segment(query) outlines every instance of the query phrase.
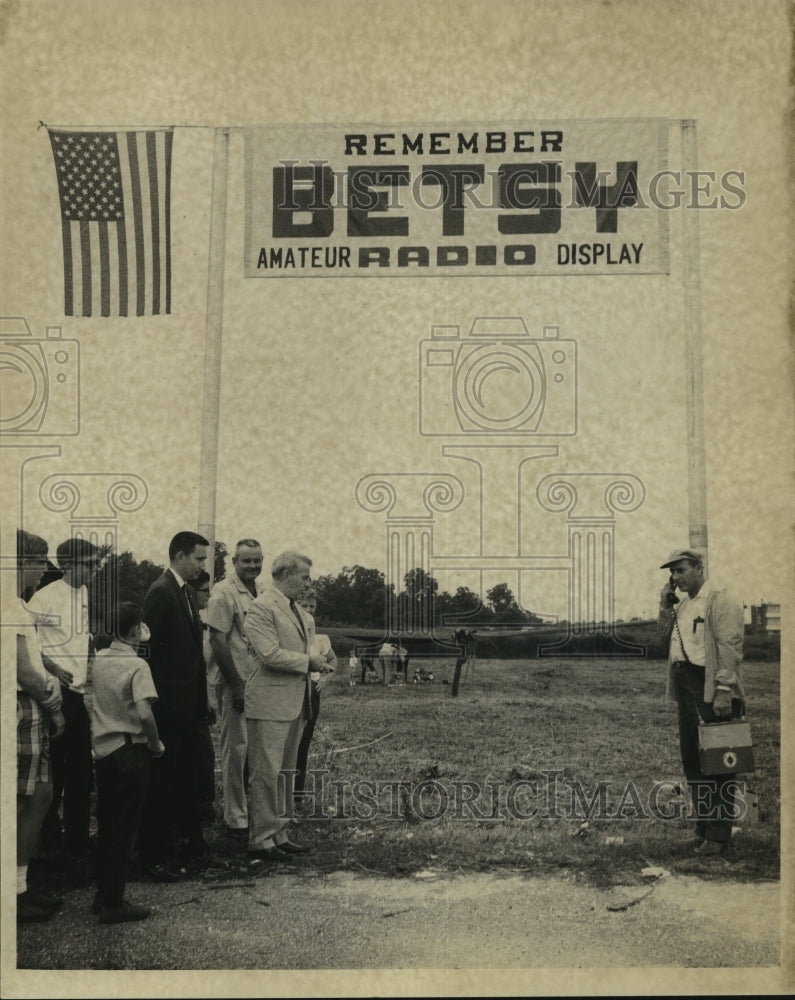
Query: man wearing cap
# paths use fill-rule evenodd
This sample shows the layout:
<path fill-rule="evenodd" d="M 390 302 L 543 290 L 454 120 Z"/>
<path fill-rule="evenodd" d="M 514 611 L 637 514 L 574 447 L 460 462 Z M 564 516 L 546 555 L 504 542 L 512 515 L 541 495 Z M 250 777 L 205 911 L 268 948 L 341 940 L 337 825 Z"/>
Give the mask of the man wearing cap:
<path fill-rule="evenodd" d="M 663 642 L 669 642 L 668 697 L 677 702 L 681 757 L 696 816 L 696 852 L 702 855 L 719 855 L 731 838 L 731 809 L 734 799 L 735 775 L 705 776 L 701 770 L 698 746 L 698 719 L 708 723 L 738 718 L 743 715 L 746 701 L 740 671 L 743 652 L 744 625 L 742 608 L 723 590 L 716 589 L 705 579 L 703 558 L 696 550 L 684 549 L 673 552 L 660 568 L 669 570 L 670 578 L 661 591 L 658 624 Z M 676 595 L 676 589 L 684 593 L 681 599 Z"/>

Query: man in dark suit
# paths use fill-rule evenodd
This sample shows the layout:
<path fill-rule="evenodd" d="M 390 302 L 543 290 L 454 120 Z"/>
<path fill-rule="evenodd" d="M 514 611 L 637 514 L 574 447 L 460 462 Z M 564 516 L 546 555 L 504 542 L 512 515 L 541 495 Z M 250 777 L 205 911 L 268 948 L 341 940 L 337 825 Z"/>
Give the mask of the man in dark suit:
<path fill-rule="evenodd" d="M 144 619 L 151 633 L 147 658 L 158 695 L 153 710 L 165 752 L 163 756 L 152 761 L 148 793 L 141 824 L 140 851 L 144 872 L 157 881 L 175 881 L 180 875 L 174 863 L 178 835 L 183 842 L 180 861 L 200 862 L 206 852 L 201 825 L 201 810 L 197 792 L 196 769 L 200 764 L 208 718 L 206 667 L 203 651 L 203 630 L 195 595 L 188 583 L 198 578 L 206 566 L 209 542 L 196 532 L 184 531 L 174 536 L 169 547 L 169 567 L 150 587 L 144 601 Z"/>
<path fill-rule="evenodd" d="M 249 774 L 249 856 L 256 860 L 274 861 L 305 852 L 307 848 L 291 841 L 286 834 L 293 810 L 291 779 L 294 775 L 299 744 L 306 721 L 311 717 L 310 672 L 326 673 L 328 669 L 324 656 L 309 651 L 314 634 L 312 619 L 304 615 L 298 603 L 309 588 L 311 560 L 295 552 L 286 552 L 276 557 L 272 567 L 272 584 L 249 605 L 244 624 L 249 649 L 250 669 L 245 689 Z"/>

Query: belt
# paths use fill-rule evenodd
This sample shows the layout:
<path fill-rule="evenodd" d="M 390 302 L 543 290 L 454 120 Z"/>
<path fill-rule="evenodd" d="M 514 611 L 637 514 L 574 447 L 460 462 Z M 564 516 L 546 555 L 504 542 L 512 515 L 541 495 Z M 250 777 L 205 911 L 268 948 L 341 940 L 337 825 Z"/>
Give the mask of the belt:
<path fill-rule="evenodd" d="M 693 667 L 700 670 L 704 670 L 705 668 L 703 664 L 698 664 L 688 660 L 676 660 L 672 662 L 672 666 L 677 667 Z"/>
<path fill-rule="evenodd" d="M 130 733 L 125 733 L 123 734 L 125 745 L 129 746 L 134 745 L 143 745 L 147 742 L 145 739 L 141 740 L 135 740 Z"/>

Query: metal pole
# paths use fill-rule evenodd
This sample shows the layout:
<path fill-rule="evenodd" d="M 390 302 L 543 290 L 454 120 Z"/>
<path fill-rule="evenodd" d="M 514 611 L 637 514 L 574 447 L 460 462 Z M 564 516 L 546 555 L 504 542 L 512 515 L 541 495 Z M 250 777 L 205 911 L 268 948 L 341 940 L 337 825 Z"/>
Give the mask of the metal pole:
<path fill-rule="evenodd" d="M 701 319 L 700 256 L 698 208 L 684 200 L 683 215 L 684 323 L 686 351 L 686 380 L 689 522 L 689 546 L 703 555 L 705 572 L 708 573 L 708 540 L 707 523 L 703 372 L 703 353 Z M 683 173 L 685 178 L 695 178 L 698 167 L 696 120 L 681 120 Z"/>
<path fill-rule="evenodd" d="M 210 542 L 208 571 L 213 582 L 214 558 L 220 399 L 225 249 L 229 139 L 229 130 L 224 127 L 215 130 L 209 249 L 201 441 L 198 531 Z"/>

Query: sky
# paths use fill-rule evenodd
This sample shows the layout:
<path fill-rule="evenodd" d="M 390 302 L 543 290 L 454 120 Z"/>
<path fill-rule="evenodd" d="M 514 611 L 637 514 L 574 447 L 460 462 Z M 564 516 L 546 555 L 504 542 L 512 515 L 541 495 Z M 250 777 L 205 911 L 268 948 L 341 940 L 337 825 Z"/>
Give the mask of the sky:
<path fill-rule="evenodd" d="M 24 6 L 9 22 L 4 166 L 6 250 L 1 264 L 5 315 L 25 316 L 36 338 L 53 324 L 79 346 L 79 434 L 40 440 L 61 453 L 10 464 L 9 486 L 18 481 L 23 524 L 55 545 L 70 532 L 68 502 L 41 501 L 47 486 L 66 475 L 84 491 L 77 517 L 100 515 L 110 479 L 132 475 L 144 503 L 106 523 L 117 548 L 163 564 L 171 535 L 201 522 L 202 415 L 214 131 L 210 126 L 230 126 L 221 360 L 211 377 L 220 394 L 215 535 L 229 546 L 244 536 L 261 539 L 267 564 L 282 549 L 295 548 L 312 556 L 316 576 L 356 564 L 388 568 L 385 514 L 364 510 L 355 493 L 360 480 L 385 473 L 407 490 L 423 489 L 417 474 L 456 476 L 464 497 L 456 510 L 434 516 L 431 567 L 443 590 L 507 581 L 527 609 L 568 618 L 569 525 L 564 512 L 544 510 L 535 497 L 545 476 L 630 477 L 643 502 L 613 519 L 614 558 L 603 561 L 614 588 L 614 616 L 653 616 L 668 552 L 689 544 L 685 327 L 685 246 L 682 211 L 669 213 L 670 274 L 246 279 L 242 266 L 246 199 L 243 126 L 278 124 L 287 134 L 311 123 L 450 123 L 623 118 L 697 119 L 699 169 L 742 174 L 743 207 L 698 211 L 710 576 L 745 603 L 783 602 L 790 586 L 791 374 L 786 321 L 788 228 L 781 201 L 785 183 L 785 38 L 768 21 L 747 32 L 747 10 L 696 3 L 664 22 L 668 42 L 645 48 L 642 62 L 628 38 L 652 39 L 654 19 L 641 4 L 596 5 L 424 5 L 423 31 L 408 35 L 395 5 L 380 6 L 378 24 L 368 22 L 369 5 L 351 4 L 346 23 L 314 5 L 252 4 L 198 5 L 204 16 L 188 19 L 185 4 L 137 5 L 114 32 L 115 5 L 44 3 Z M 173 303 L 171 316 L 73 318 L 63 316 L 62 255 L 55 170 L 42 120 L 49 126 L 135 127 L 175 123 L 172 186 Z M 472 453 L 450 455 L 462 441 L 419 434 L 420 346 L 436 324 L 468 329 L 477 316 L 522 317 L 534 339 L 549 325 L 578 345 L 578 434 L 558 441 L 558 454 L 533 457 L 492 449 L 481 487 Z M 483 550 L 495 564 L 480 578 L 474 569 L 434 570 L 434 564 L 465 563 Z M 84 61 L 83 38 L 102 37 L 86 73 L 60 71 Z M 669 167 L 681 168 L 680 129 L 669 128 Z M 521 574 L 497 556 L 521 553 L 532 567 Z M 396 513 L 424 513 L 403 491 Z M 586 581 L 579 588 L 587 595 L 604 600 L 605 586 Z M 64 393 L 51 405 L 52 419 L 73 404 Z M 289 64 L 278 53 L 290 44 L 296 52 Z M 763 34 L 769 59 L 755 58 Z M 625 31 L 610 24 L 620 9 Z M 33 30 L 40 44 L 23 44 Z"/>

